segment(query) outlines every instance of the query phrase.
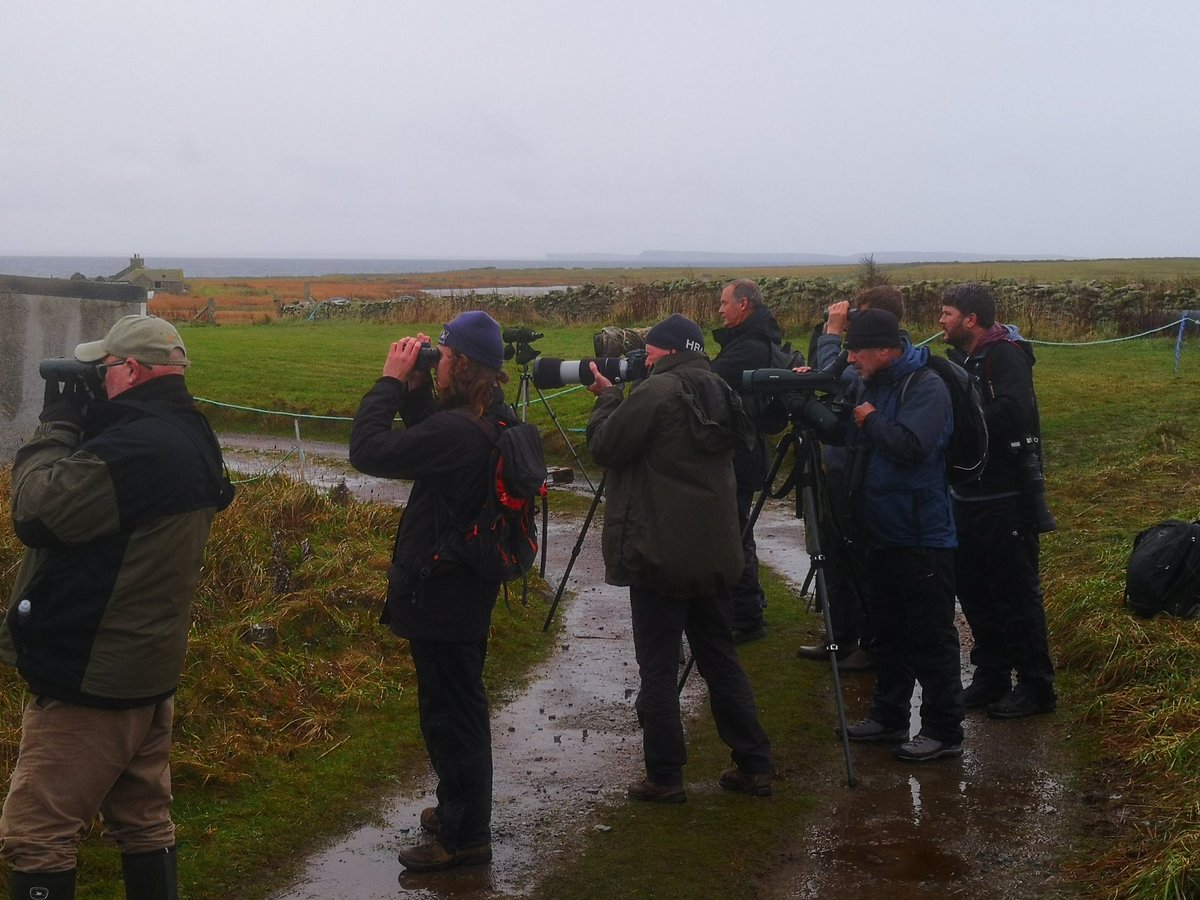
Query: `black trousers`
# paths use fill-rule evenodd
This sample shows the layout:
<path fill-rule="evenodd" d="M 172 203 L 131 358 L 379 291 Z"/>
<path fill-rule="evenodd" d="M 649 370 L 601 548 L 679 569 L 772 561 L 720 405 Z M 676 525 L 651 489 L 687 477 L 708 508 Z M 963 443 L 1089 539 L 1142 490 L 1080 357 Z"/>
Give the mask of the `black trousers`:
<path fill-rule="evenodd" d="M 746 528 L 752 508 L 756 487 L 746 489 L 739 485 L 736 497 L 740 528 L 745 536 L 743 540 L 744 566 L 740 580 L 731 588 L 732 610 L 732 627 L 741 630 L 755 628 L 763 623 L 766 600 L 759 582 L 756 544 L 752 529 L 747 533 Z"/>
<path fill-rule="evenodd" d="M 720 738 L 730 749 L 733 763 L 747 773 L 762 774 L 771 772 L 770 743 L 758 720 L 754 695 L 731 638 L 729 596 L 682 598 L 663 595 L 650 588 L 630 587 L 634 642 L 641 683 L 636 706 L 643 733 L 644 756 L 648 779 L 660 785 L 683 784 L 682 768 L 687 760 L 686 745 L 680 715 L 677 682 L 681 636 L 686 633 L 699 673 L 708 685 L 710 706 Z"/>
<path fill-rule="evenodd" d="M 876 664 L 876 684 L 869 717 L 893 729 L 909 725 L 911 697 L 917 681 L 922 688 L 920 733 L 939 741 L 961 742 L 964 711 L 960 698 L 960 644 L 954 620 L 954 550 L 927 548 L 871 548 L 868 556 L 870 577 L 876 599 L 873 609 L 878 634 L 872 654 Z"/>
<path fill-rule="evenodd" d="M 1042 700 L 1054 697 L 1054 671 L 1049 649 L 1044 603 L 1039 574 L 1039 537 L 1020 496 L 954 504 L 960 544 L 956 554 L 956 591 L 975 640 L 970 660 L 976 666 L 975 679 L 980 684 L 1008 689 L 1012 672 Z"/>
<path fill-rule="evenodd" d="M 438 779 L 437 793 L 440 824 L 438 840 L 448 850 L 489 843 L 492 799 L 492 770 L 491 737 L 488 701 L 482 678 L 487 649 L 487 639 L 471 642 L 448 642 L 411 639 L 409 643 L 417 677 L 420 724 L 430 761 Z"/>

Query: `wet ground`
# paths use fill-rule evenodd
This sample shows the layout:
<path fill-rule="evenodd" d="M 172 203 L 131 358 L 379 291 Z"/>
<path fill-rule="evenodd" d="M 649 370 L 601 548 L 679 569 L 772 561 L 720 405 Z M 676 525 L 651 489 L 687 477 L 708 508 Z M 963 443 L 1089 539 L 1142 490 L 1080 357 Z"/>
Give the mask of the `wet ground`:
<path fill-rule="evenodd" d="M 422 807 L 432 804 L 432 778 L 412 794 L 391 799 L 374 822 L 346 836 L 309 860 L 301 880 L 275 899 L 426 897 L 484 898 L 521 895 L 590 828 L 605 828 L 597 803 L 621 799 L 626 783 L 641 775 L 640 739 L 632 704 L 637 685 L 625 591 L 603 585 L 597 522 L 582 548 L 567 587 L 578 596 L 560 609 L 565 625 L 554 656 L 536 672 L 528 690 L 506 702 L 493 701 L 495 859 L 491 866 L 434 876 L 404 875 L 396 859 L 396 847 L 422 839 L 417 818 Z M 1080 803 L 1067 785 L 1064 721 L 1052 715 L 1001 723 L 975 713 L 967 719 L 963 759 L 924 764 L 899 764 L 885 746 L 853 745 L 858 787 L 848 789 L 841 755 L 831 732 L 831 752 L 805 786 L 820 798 L 816 824 L 779 850 L 777 862 L 762 880 L 760 895 L 773 898 L 876 897 L 898 900 L 936 896 L 1016 899 L 1048 896 L 1054 861 L 1077 828 Z M 756 531 L 762 561 L 799 586 L 809 568 L 799 524 L 784 505 L 766 508 Z M 406 485 L 361 477 L 347 468 L 342 445 L 306 444 L 302 470 L 306 480 L 329 488 L 343 481 L 357 497 L 384 502 L 402 501 Z M 231 468 L 246 474 L 281 465 L 284 473 L 299 476 L 302 462 L 295 452 L 280 463 L 289 442 L 225 436 L 222 440 Z M 578 535 L 579 522 L 551 520 L 547 580 L 556 586 Z M 859 719 L 868 705 L 873 679 L 870 673 L 847 673 L 842 679 L 848 718 Z M 692 677 L 685 692 L 686 705 L 702 700 L 702 681 Z"/>

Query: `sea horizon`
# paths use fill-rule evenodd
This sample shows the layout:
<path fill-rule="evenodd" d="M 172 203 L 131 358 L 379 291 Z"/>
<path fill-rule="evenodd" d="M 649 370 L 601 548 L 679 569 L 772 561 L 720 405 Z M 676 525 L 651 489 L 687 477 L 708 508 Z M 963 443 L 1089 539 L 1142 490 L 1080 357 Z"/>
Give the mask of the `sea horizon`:
<path fill-rule="evenodd" d="M 484 258 L 462 259 L 408 259 L 329 257 L 202 257 L 146 256 L 143 261 L 147 267 L 157 269 L 182 269 L 185 278 L 272 277 L 318 277 L 338 275 L 386 275 L 454 271 L 462 269 L 545 269 L 659 267 L 669 263 L 622 260 L 580 259 L 529 260 Z M 0 255 L 0 275 L 31 277 L 66 278 L 79 274 L 91 279 L 113 276 L 129 266 L 130 256 Z"/>
<path fill-rule="evenodd" d="M 668 251 L 647 251 L 634 255 L 594 253 L 549 254 L 537 259 L 471 257 L 467 258 L 407 258 L 316 256 L 169 256 L 143 255 L 144 264 L 154 269 L 182 269 L 185 278 L 225 278 L 308 277 L 409 274 L 484 269 L 562 269 L 733 267 L 839 266 L 858 265 L 868 255 L 878 264 L 1052 260 L 1070 258 L 1057 255 L 978 254 L 955 251 L 895 251 L 849 256 L 794 253 L 759 253 Z M 132 257 L 111 255 L 49 255 L 0 253 L 0 275 L 31 277 L 68 278 L 78 274 L 90 279 L 112 277 L 126 268 Z"/>

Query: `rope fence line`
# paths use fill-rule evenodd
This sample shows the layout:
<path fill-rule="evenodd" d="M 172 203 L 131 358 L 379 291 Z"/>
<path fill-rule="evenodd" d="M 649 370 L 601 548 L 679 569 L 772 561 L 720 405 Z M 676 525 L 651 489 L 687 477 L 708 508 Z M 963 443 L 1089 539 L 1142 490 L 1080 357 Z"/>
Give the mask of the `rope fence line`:
<path fill-rule="evenodd" d="M 292 419 L 295 427 L 295 442 L 280 461 L 267 470 L 255 476 L 232 482 L 238 484 L 256 481 L 275 473 L 294 454 L 298 455 L 301 481 L 305 480 L 304 469 L 305 453 L 301 440 L 299 424 L 300 420 L 346 422 L 353 422 L 352 416 L 317 415 L 266 409 L 229 403 L 201 397 L 194 397 L 195 401 L 226 409 Z M 1174 356 L 1174 371 L 1178 372 L 1185 330 L 1188 324 L 1200 325 L 1200 319 L 1194 318 L 1190 311 L 1174 322 L 1133 335 L 1115 338 L 1089 341 L 1061 342 L 1022 338 L 1032 345 L 1063 347 L 1085 347 L 1112 344 L 1138 339 L 1178 327 Z M 542 394 L 536 402 L 546 402 L 581 389 L 585 386 L 576 384 L 549 394 Z M 915 345 L 924 346 L 942 336 L 940 330 Z M 581 434 L 586 429 L 575 428 L 566 430 Z"/>
<path fill-rule="evenodd" d="M 1200 325 L 1200 320 L 1187 316 L 1183 316 L 1177 321 L 1133 335 L 1101 340 L 1069 342 L 1048 341 L 1022 337 L 1027 343 L 1034 345 L 1066 347 L 1079 347 L 1112 344 L 1141 338 L 1177 327 L 1180 327 L 1180 338 L 1182 337 L 1184 327 L 1188 324 L 1195 324 Z M 923 346 L 940 337 L 943 332 L 939 331 L 918 343 L 916 346 Z"/>

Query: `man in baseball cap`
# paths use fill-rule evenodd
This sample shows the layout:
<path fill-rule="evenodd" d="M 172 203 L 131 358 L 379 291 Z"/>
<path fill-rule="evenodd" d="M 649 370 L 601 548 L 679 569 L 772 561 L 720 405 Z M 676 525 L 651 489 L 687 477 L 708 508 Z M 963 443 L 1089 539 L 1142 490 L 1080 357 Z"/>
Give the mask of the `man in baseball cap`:
<path fill-rule="evenodd" d="M 119 320 L 102 339 L 78 345 L 75 358 L 103 369 L 107 403 L 48 378 L 40 426 L 17 454 L 12 477 L 13 530 L 27 548 L 15 579 L 8 613 L 0 622 L 0 661 L 14 665 L 28 685 L 19 752 L 0 819 L 0 857 L 8 864 L 11 897 L 74 897 L 77 846 L 84 829 L 102 810 L 106 834 L 119 848 L 127 897 L 178 897 L 169 759 L 175 694 L 184 662 L 195 591 L 213 518 L 233 500 L 216 437 L 186 388 L 183 370 L 190 363 L 176 328 L 161 319 L 133 314 Z"/>
<path fill-rule="evenodd" d="M 140 315 L 127 315 L 116 322 L 104 337 L 99 340 L 79 344 L 75 350 L 75 359 L 85 363 L 99 363 L 109 356 L 122 360 L 133 359 L 145 365 L 164 365 L 186 367 L 190 364 L 182 339 L 174 326 L 162 318 Z"/>

